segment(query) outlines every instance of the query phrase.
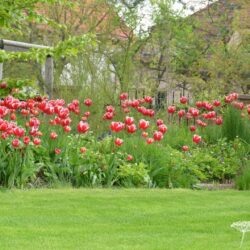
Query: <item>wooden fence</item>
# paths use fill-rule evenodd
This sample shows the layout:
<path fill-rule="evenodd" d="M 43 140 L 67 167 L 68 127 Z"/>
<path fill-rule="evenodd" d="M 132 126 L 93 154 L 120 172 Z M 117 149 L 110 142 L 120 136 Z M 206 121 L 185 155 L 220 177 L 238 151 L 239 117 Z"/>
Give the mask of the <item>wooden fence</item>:
<path fill-rule="evenodd" d="M 53 92 L 54 76 L 54 64 L 53 59 L 49 54 L 46 58 L 46 60 L 45 64 L 41 67 L 43 79 L 45 84 L 46 90 L 50 98 L 51 97 L 52 97 Z M 50 48 L 47 46 L 34 44 L 28 43 L 20 42 L 9 40 L 1 39 L 0 42 L 0 49 L 8 51 L 12 51 L 17 52 L 27 51 L 32 48 Z M 3 63 L 0 63 L 0 80 L 2 80 L 4 76 L 4 67 Z"/>

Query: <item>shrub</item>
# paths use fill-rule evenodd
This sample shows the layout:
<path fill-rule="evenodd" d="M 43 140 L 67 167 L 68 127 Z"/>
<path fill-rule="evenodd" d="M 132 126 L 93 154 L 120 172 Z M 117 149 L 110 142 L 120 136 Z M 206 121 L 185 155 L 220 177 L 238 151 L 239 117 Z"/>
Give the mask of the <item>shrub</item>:
<path fill-rule="evenodd" d="M 236 183 L 235 181 L 236 187 L 240 190 L 250 190 L 250 167 L 246 167 L 248 168 L 243 169 L 242 173 L 236 178 Z M 250 162 L 249 163 L 250 165 Z"/>
<path fill-rule="evenodd" d="M 227 138 L 227 140 L 231 141 L 238 137 L 247 142 L 248 143 L 250 143 L 250 136 L 249 121 L 245 118 L 244 120 L 240 111 L 231 106 L 227 106 L 224 113 L 223 118 L 224 116 L 224 122 L 222 128 L 222 136 L 223 138 Z"/>
<path fill-rule="evenodd" d="M 121 165 L 118 170 L 118 181 L 120 184 L 121 185 L 127 187 L 138 187 L 149 186 L 151 185 L 151 181 L 149 176 L 147 167 L 148 168 L 144 163 L 140 162 L 140 163 L 136 164 L 138 163 L 131 164 Z"/>

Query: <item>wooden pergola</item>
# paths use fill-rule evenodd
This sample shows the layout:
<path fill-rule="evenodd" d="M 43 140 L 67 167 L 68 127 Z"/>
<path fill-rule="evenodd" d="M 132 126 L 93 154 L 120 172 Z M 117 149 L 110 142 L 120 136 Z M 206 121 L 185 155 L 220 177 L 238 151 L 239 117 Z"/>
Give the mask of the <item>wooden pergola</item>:
<path fill-rule="evenodd" d="M 18 52 L 27 51 L 32 48 L 36 48 L 43 49 L 50 48 L 50 47 L 42 45 L 40 45 L 29 43 L 14 41 L 10 40 L 0 39 L 0 49 L 8 51 Z M 52 96 L 53 91 L 54 75 L 54 64 L 53 59 L 49 54 L 46 58 L 46 60 L 44 66 L 43 64 L 41 69 L 44 68 L 44 73 L 42 74 L 45 85 L 48 93 L 51 98 Z M 3 63 L 0 63 L 0 80 L 2 80 L 4 75 L 4 68 Z"/>
<path fill-rule="evenodd" d="M 241 94 L 241 96 L 240 94 L 238 98 L 239 100 L 240 101 L 246 104 L 250 104 L 250 95 L 248 94 Z"/>

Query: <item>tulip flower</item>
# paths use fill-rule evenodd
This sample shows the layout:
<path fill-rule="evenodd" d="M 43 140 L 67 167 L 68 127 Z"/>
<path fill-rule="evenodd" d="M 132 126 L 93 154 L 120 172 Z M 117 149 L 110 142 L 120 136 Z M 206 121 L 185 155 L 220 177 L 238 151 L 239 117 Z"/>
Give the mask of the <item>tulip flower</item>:
<path fill-rule="evenodd" d="M 60 154 L 61 153 L 61 149 L 55 148 L 55 154 Z"/>
<path fill-rule="evenodd" d="M 33 117 L 31 118 L 30 118 L 29 122 L 29 126 L 32 127 L 39 127 L 40 123 L 40 122 L 37 118 Z"/>
<path fill-rule="evenodd" d="M 64 129 L 65 132 L 68 133 L 71 131 L 71 127 L 69 126 L 65 126 Z"/>
<path fill-rule="evenodd" d="M 72 101 L 72 104 L 77 107 L 79 106 L 79 100 L 76 99 Z"/>
<path fill-rule="evenodd" d="M 174 114 L 175 110 L 176 112 L 176 107 L 174 106 L 169 106 L 168 109 L 168 113 L 170 114 Z"/>
<path fill-rule="evenodd" d="M 63 127 L 68 126 L 70 125 L 71 121 L 72 120 L 68 117 L 69 118 L 63 119 L 61 120 L 60 123 Z"/>
<path fill-rule="evenodd" d="M 164 124 L 163 120 L 161 119 L 157 119 L 156 125 L 158 126 Z"/>
<path fill-rule="evenodd" d="M 89 129 L 89 124 L 86 122 L 80 121 L 77 127 L 78 132 L 81 133 L 86 133 Z"/>
<path fill-rule="evenodd" d="M 130 106 L 130 101 L 128 100 L 126 100 L 121 103 L 121 107 L 125 109 L 126 108 Z"/>
<path fill-rule="evenodd" d="M 21 112 L 22 115 L 24 116 L 28 116 L 30 112 L 28 112 L 30 111 L 26 109 L 22 109 Z"/>
<path fill-rule="evenodd" d="M 233 100 L 237 100 L 239 95 L 237 94 L 239 93 L 231 93 L 230 95 Z"/>
<path fill-rule="evenodd" d="M 164 124 L 162 124 L 158 126 L 158 131 L 159 131 L 163 134 L 167 132 L 167 126 Z"/>
<path fill-rule="evenodd" d="M 203 106 L 206 110 L 210 111 L 213 110 L 213 105 L 207 102 L 203 102 Z"/>
<path fill-rule="evenodd" d="M 80 150 L 81 153 L 84 153 L 88 150 L 84 147 L 81 147 Z"/>
<path fill-rule="evenodd" d="M 223 120 L 222 117 L 218 117 L 215 119 L 215 123 L 218 125 L 222 125 L 223 124 Z"/>
<path fill-rule="evenodd" d="M 26 137 L 23 137 L 23 143 L 26 145 L 28 145 L 30 141 L 30 138 L 28 136 L 24 136 Z"/>
<path fill-rule="evenodd" d="M 244 108 L 244 103 L 240 102 L 234 102 L 233 105 L 235 108 L 243 110 Z"/>
<path fill-rule="evenodd" d="M 121 99 L 119 100 L 126 100 L 128 97 L 128 93 L 121 93 L 119 98 Z"/>
<path fill-rule="evenodd" d="M 16 128 L 13 129 L 13 132 L 15 136 L 20 138 L 24 136 L 25 132 L 25 130 L 21 128 L 16 127 Z"/>
<path fill-rule="evenodd" d="M 86 122 L 88 118 L 85 116 L 84 116 L 80 119 L 85 122 Z"/>
<path fill-rule="evenodd" d="M 147 141 L 146 139 L 147 144 L 151 144 L 155 141 L 154 140 L 153 138 L 147 138 Z"/>
<path fill-rule="evenodd" d="M 1 84 L 0 82 L 0 88 L 2 89 L 6 89 L 7 87 L 7 83 L 6 82 L 2 82 Z"/>
<path fill-rule="evenodd" d="M 182 150 L 185 152 L 189 150 L 189 147 L 185 145 L 183 147 L 182 145 Z"/>
<path fill-rule="evenodd" d="M 127 159 L 128 161 L 132 161 L 133 160 L 133 156 L 129 154 L 127 157 Z"/>
<path fill-rule="evenodd" d="M 113 113 L 115 112 L 115 108 L 111 105 L 108 105 L 106 108 L 106 112 Z"/>
<path fill-rule="evenodd" d="M 149 121 L 147 121 L 143 119 L 142 118 L 139 122 L 139 128 L 143 130 L 146 130 L 149 126 Z"/>
<path fill-rule="evenodd" d="M 226 96 L 225 99 L 226 104 L 227 103 L 231 103 L 233 101 L 232 96 L 228 95 L 230 96 Z"/>
<path fill-rule="evenodd" d="M 195 108 L 192 107 L 188 109 L 190 110 L 187 112 L 192 113 L 190 114 L 194 117 L 198 117 L 199 115 L 199 110 Z"/>
<path fill-rule="evenodd" d="M 147 109 L 146 114 L 147 116 L 152 117 L 155 115 L 155 111 L 152 109 Z"/>
<path fill-rule="evenodd" d="M 50 134 L 50 138 L 53 140 L 55 140 L 58 136 L 55 132 L 51 132 Z"/>
<path fill-rule="evenodd" d="M 61 119 L 65 119 L 69 117 L 69 109 L 67 108 L 61 108 L 58 113 L 58 117 Z"/>
<path fill-rule="evenodd" d="M 153 134 L 154 140 L 157 141 L 161 141 L 163 138 L 163 133 L 159 131 L 155 131 Z"/>
<path fill-rule="evenodd" d="M 190 125 L 190 131 L 192 132 L 196 131 L 196 126 L 192 125 L 191 127 Z"/>
<path fill-rule="evenodd" d="M 197 144 L 201 142 L 201 136 L 195 134 L 194 136 L 193 134 L 193 142 Z"/>
<path fill-rule="evenodd" d="M 213 104 L 215 107 L 219 107 L 221 105 L 220 101 L 216 100 L 215 101 L 214 99 Z"/>
<path fill-rule="evenodd" d="M 14 113 L 13 112 L 10 116 L 10 120 L 16 120 L 16 114 Z"/>
<path fill-rule="evenodd" d="M 89 117 L 91 113 L 88 111 L 84 113 L 84 116 Z"/>
<path fill-rule="evenodd" d="M 4 141 L 7 137 L 8 138 L 9 135 L 5 132 L 1 134 L 1 137 Z"/>
<path fill-rule="evenodd" d="M 144 97 L 145 102 L 150 103 L 152 103 L 153 99 L 151 98 L 153 97 L 148 96 Z"/>
<path fill-rule="evenodd" d="M 34 138 L 33 141 L 34 145 L 40 145 L 41 144 L 41 140 L 38 138 Z"/>
<path fill-rule="evenodd" d="M 140 99 L 138 100 L 140 103 L 141 104 L 145 103 L 145 99 Z"/>
<path fill-rule="evenodd" d="M 125 113 L 130 113 L 130 109 L 126 108 L 124 108 L 123 111 Z"/>
<path fill-rule="evenodd" d="M 133 108 L 137 108 L 140 104 L 140 101 L 139 100 L 136 100 L 132 101 L 131 105 Z"/>
<path fill-rule="evenodd" d="M 121 122 L 111 122 L 110 127 L 110 128 L 112 131 L 117 133 L 121 131 L 125 128 L 125 124 Z"/>
<path fill-rule="evenodd" d="M 128 125 L 132 125 L 134 122 L 134 118 L 132 117 L 126 116 L 125 119 L 125 124 Z"/>
<path fill-rule="evenodd" d="M 145 113 L 147 109 L 143 106 L 139 106 L 138 108 L 137 106 L 137 111 L 142 114 L 146 114 Z"/>
<path fill-rule="evenodd" d="M 114 143 L 115 143 L 116 146 L 121 146 L 123 144 L 123 140 L 119 138 L 116 138 Z"/>
<path fill-rule="evenodd" d="M 180 99 L 180 103 L 182 104 L 186 104 L 188 100 L 189 99 L 185 96 L 182 96 Z"/>
<path fill-rule="evenodd" d="M 89 107 L 90 106 L 92 105 L 92 100 L 88 98 L 84 100 L 84 104 Z"/>
<path fill-rule="evenodd" d="M 137 129 L 135 124 L 131 124 L 133 125 L 127 125 L 127 131 L 128 133 L 132 133 L 136 132 L 136 128 Z"/>
<path fill-rule="evenodd" d="M 179 118 L 182 118 L 185 114 L 186 113 L 185 110 L 181 109 L 182 110 L 179 110 L 177 114 L 178 114 Z"/>
<path fill-rule="evenodd" d="M 12 139 L 12 145 L 14 148 L 18 148 L 20 144 L 20 141 L 18 139 L 14 139 L 13 141 Z"/>
<path fill-rule="evenodd" d="M 203 107 L 203 103 L 201 101 L 197 101 L 196 103 L 196 107 L 199 109 Z"/>

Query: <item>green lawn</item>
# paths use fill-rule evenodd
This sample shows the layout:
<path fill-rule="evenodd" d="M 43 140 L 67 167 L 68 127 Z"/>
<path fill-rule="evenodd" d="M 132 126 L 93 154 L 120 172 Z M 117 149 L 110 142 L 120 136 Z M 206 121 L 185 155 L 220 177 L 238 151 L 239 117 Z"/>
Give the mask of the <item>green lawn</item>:
<path fill-rule="evenodd" d="M 33 249 L 79 249 L 98 250 L 113 249 L 120 250 L 124 249 L 161 250 L 165 249 L 188 250 L 203 250 L 215 249 L 222 250 L 239 249 L 241 234 L 230 227 L 231 223 L 240 220 L 250 220 L 250 192 L 228 191 L 205 191 L 175 190 L 111 189 L 60 189 L 54 190 L 40 189 L 38 190 L 16 190 L 0 191 L 0 249 Z M 242 249 L 250 249 L 250 233 L 246 237 Z"/>

